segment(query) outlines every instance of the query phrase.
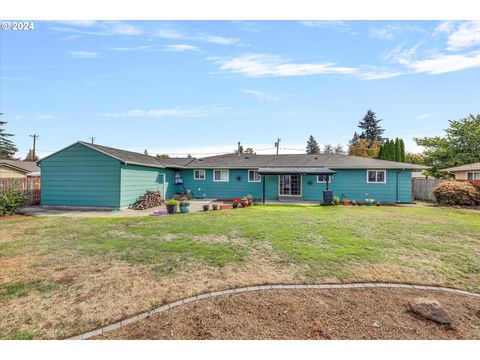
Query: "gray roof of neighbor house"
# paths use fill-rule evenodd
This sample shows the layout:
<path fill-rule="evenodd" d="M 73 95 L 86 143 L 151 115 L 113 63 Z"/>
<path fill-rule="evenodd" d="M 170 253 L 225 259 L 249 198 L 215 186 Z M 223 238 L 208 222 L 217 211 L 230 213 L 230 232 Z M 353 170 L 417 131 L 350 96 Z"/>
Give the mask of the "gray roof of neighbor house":
<path fill-rule="evenodd" d="M 196 159 L 194 159 L 185 166 L 189 168 L 247 168 L 270 167 L 326 167 L 332 169 L 363 169 L 367 168 L 374 169 L 424 169 L 427 167 L 414 164 L 402 163 L 390 161 L 351 156 L 346 155 L 328 154 L 311 155 L 305 154 L 262 155 L 243 154 L 239 156 L 234 154 L 227 154 Z"/>
<path fill-rule="evenodd" d="M 39 172 L 41 170 L 40 169 L 35 162 L 24 161 L 18 160 L 10 160 L 0 159 L 0 165 L 5 165 L 8 167 L 15 168 L 15 169 L 25 173 L 35 172 Z"/>
<path fill-rule="evenodd" d="M 454 167 L 449 168 L 440 170 L 441 171 L 451 172 L 464 171 L 480 171 L 480 162 L 478 162 L 476 163 L 468 164 L 460 166 Z"/>

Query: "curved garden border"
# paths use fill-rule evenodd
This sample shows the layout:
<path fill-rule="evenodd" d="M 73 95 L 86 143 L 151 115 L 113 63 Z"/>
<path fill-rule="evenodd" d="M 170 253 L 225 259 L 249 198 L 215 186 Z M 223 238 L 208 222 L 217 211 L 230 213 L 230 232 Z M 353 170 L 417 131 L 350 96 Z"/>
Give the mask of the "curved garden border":
<path fill-rule="evenodd" d="M 119 329 L 128 325 L 147 318 L 154 314 L 164 312 L 174 307 L 204 299 L 247 292 L 260 291 L 278 289 L 340 289 L 363 288 L 400 288 L 422 290 L 429 290 L 453 293 L 461 295 L 467 295 L 480 298 L 480 293 L 473 293 L 462 290 L 437 286 L 429 286 L 393 283 L 350 283 L 348 284 L 331 284 L 309 285 L 266 285 L 245 287 L 211 292 L 196 296 L 188 297 L 159 307 L 104 327 L 78 335 L 66 339 L 69 340 L 83 340 Z"/>

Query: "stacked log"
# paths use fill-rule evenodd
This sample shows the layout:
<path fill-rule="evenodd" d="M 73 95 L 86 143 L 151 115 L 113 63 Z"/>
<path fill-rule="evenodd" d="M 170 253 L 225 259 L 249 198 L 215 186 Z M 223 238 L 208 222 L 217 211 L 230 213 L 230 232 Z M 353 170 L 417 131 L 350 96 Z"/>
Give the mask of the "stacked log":
<path fill-rule="evenodd" d="M 162 197 L 161 193 L 157 191 L 147 191 L 144 195 L 140 196 L 136 203 L 132 206 L 132 209 L 138 210 L 142 210 L 150 208 L 164 204 L 164 200 Z"/>

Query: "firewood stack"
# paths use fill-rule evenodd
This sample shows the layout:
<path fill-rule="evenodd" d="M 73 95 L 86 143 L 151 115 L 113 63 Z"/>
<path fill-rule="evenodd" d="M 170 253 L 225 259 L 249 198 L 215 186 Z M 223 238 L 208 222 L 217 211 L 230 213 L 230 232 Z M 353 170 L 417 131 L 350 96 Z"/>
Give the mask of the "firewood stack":
<path fill-rule="evenodd" d="M 164 200 L 162 197 L 161 193 L 157 191 L 147 191 L 144 196 L 140 196 L 136 203 L 132 205 L 132 209 L 138 210 L 142 210 L 150 208 L 164 204 Z"/>

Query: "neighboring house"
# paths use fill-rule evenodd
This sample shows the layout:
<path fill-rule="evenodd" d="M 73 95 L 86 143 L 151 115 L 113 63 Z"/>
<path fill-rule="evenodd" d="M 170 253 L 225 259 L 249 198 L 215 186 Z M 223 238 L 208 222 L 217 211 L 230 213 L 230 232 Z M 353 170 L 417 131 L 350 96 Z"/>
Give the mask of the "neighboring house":
<path fill-rule="evenodd" d="M 454 174 L 456 180 L 480 180 L 480 162 L 476 162 L 478 163 L 474 163 L 455 167 L 444 169 L 440 171 L 442 171 L 449 172 Z"/>
<path fill-rule="evenodd" d="M 276 155 L 229 154 L 196 159 L 160 159 L 146 155 L 84 142 L 77 142 L 38 161 L 42 171 L 42 187 L 41 200 L 42 206 L 76 206 L 122 208 L 132 204 L 148 190 L 160 190 L 166 199 L 177 193 L 191 189 L 194 198 L 230 199 L 251 194 L 256 199 L 279 200 L 287 199 L 302 200 L 323 200 L 323 190 L 330 188 L 336 196 L 362 201 L 366 196 L 381 202 L 391 202 L 412 203 L 412 171 L 425 168 L 417 165 L 342 155 L 308 155 L 304 154 Z"/>
<path fill-rule="evenodd" d="M 40 170 L 38 166 L 37 166 L 35 162 L 31 162 L 16 160 L 8 160 L 0 159 L 0 178 L 24 178 L 28 176 L 40 176 Z"/>

